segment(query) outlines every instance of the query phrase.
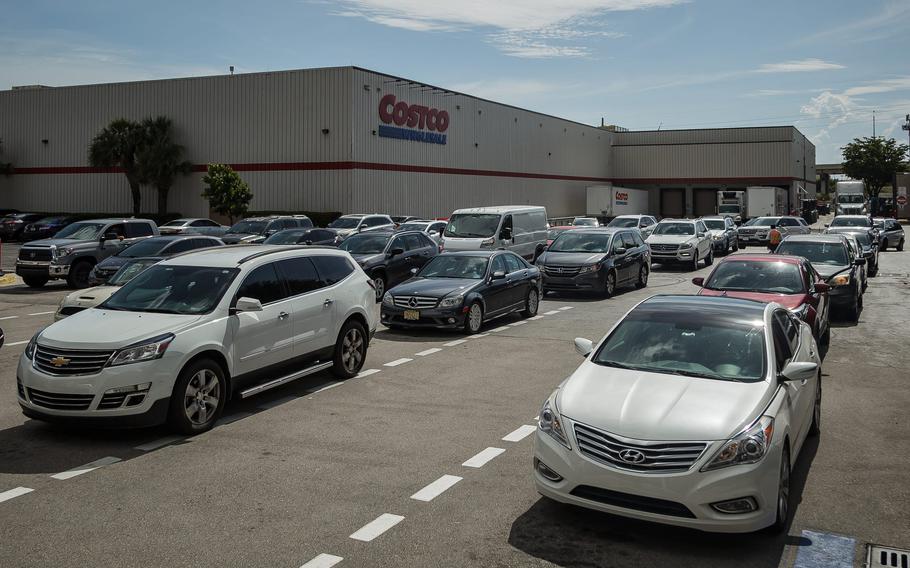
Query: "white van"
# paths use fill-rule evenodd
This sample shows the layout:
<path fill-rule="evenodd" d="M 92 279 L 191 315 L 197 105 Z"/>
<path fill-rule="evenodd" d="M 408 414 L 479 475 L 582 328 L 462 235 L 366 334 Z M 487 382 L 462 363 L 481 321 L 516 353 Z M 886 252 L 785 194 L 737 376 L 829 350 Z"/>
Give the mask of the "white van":
<path fill-rule="evenodd" d="M 457 251 L 491 249 L 503 249 L 510 250 L 532 261 L 543 249 L 547 241 L 547 215 L 545 207 L 535 206 L 495 206 L 456 210 L 451 216 L 443 236 L 443 246 L 445 251 Z"/>

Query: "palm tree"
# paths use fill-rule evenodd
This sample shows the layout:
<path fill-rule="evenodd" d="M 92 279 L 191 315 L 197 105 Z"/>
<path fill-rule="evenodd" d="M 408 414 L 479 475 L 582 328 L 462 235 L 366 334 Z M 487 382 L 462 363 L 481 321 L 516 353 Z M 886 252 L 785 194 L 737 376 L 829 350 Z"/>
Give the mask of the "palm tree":
<path fill-rule="evenodd" d="M 141 125 L 143 132 L 143 142 L 137 150 L 137 160 L 140 181 L 144 184 L 148 184 L 156 187 L 158 200 L 158 214 L 163 217 L 167 212 L 168 193 L 174 182 L 174 178 L 178 174 L 186 175 L 192 171 L 192 163 L 180 160 L 184 147 L 173 142 L 171 135 L 172 122 L 169 118 L 162 116 L 154 118 L 146 118 Z"/>
<path fill-rule="evenodd" d="M 89 147 L 88 158 L 91 167 L 110 168 L 120 167 L 126 176 L 132 195 L 134 216 L 139 214 L 141 205 L 140 178 L 136 160 L 137 148 L 142 145 L 143 133 L 143 127 L 135 122 L 122 118 L 114 120 L 94 137 Z"/>

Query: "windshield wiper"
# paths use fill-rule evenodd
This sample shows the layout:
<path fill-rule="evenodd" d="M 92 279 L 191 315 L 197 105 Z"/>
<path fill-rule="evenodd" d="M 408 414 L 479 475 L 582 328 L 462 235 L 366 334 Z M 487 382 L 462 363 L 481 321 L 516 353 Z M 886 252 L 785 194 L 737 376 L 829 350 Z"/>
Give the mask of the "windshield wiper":
<path fill-rule="evenodd" d="M 599 365 L 618 368 L 623 369 L 632 370 L 636 370 L 639 368 L 629 366 L 625 364 L 616 361 L 606 360 L 595 360 L 594 362 Z"/>
<path fill-rule="evenodd" d="M 675 369 L 663 369 L 654 371 L 677 375 L 690 377 L 723 380 L 727 380 L 735 382 L 746 382 L 741 379 L 714 374 L 701 372 L 690 371 Z"/>
<path fill-rule="evenodd" d="M 150 313 L 173 314 L 182 314 L 179 311 L 160 308 L 149 308 L 147 309 L 138 309 L 133 311 L 136 311 Z"/>

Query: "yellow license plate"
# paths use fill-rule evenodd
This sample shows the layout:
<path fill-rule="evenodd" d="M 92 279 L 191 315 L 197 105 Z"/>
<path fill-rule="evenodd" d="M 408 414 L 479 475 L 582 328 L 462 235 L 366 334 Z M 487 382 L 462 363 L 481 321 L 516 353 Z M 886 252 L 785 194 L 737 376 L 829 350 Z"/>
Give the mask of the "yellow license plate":
<path fill-rule="evenodd" d="M 420 314 L 418 310 L 405 310 L 403 316 L 405 320 L 415 321 L 420 319 Z"/>

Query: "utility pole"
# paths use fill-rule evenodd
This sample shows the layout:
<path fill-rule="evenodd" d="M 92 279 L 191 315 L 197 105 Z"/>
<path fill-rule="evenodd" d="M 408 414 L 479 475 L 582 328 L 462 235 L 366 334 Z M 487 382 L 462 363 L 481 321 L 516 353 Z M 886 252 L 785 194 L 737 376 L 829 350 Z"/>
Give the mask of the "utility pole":
<path fill-rule="evenodd" d="M 875 110 L 873 110 L 872 113 L 872 118 L 873 134 L 872 138 L 875 139 L 876 137 L 876 127 L 875 114 Z"/>
<path fill-rule="evenodd" d="M 902 129 L 908 132 L 908 142 L 910 142 L 910 114 L 905 115 L 905 122 L 906 123 L 902 124 Z M 910 161 L 910 150 L 908 150 L 908 161 Z"/>

